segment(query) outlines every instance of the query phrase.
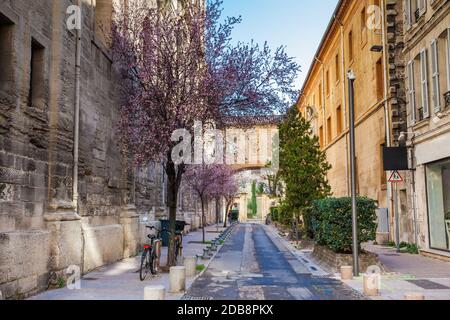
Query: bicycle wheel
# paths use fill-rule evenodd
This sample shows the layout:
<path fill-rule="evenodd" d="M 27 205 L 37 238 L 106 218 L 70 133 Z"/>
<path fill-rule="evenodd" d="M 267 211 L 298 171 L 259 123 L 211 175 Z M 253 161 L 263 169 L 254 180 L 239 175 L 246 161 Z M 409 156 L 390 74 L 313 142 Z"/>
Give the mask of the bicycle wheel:
<path fill-rule="evenodd" d="M 156 275 L 158 271 L 158 264 L 157 266 L 158 259 L 156 253 L 157 252 L 153 252 L 151 256 L 150 266 L 151 272 L 154 275 Z"/>
<path fill-rule="evenodd" d="M 144 281 L 149 272 L 151 272 L 151 261 L 150 250 L 145 250 L 142 255 L 141 259 L 140 274 L 140 280 L 143 281 Z"/>

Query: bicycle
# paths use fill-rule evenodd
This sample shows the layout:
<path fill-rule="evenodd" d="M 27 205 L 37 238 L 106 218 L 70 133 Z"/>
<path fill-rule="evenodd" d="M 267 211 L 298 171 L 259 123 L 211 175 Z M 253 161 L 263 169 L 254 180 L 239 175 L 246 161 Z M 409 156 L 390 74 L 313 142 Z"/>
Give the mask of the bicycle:
<path fill-rule="evenodd" d="M 176 231 L 175 234 L 175 261 L 178 261 L 178 257 L 182 257 L 183 243 L 183 232 L 181 231 Z M 170 235 L 174 234 L 168 230 L 162 230 L 168 233 Z"/>
<path fill-rule="evenodd" d="M 160 236 L 159 230 L 157 235 L 150 235 L 146 236 L 151 240 L 149 244 L 144 245 L 144 250 L 142 254 L 140 268 L 140 280 L 144 281 L 149 273 L 156 275 L 158 271 L 159 260 L 160 256 L 161 241 Z M 151 230 L 155 230 L 156 228 L 152 226 L 147 226 L 145 227 Z"/>

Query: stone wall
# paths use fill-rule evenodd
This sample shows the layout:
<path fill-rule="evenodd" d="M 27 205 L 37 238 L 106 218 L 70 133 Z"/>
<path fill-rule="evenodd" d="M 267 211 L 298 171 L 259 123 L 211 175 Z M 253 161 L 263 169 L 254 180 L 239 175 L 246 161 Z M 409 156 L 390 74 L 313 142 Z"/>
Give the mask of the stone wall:
<path fill-rule="evenodd" d="M 338 254 L 327 248 L 323 246 L 315 245 L 313 253 L 313 257 L 319 262 L 324 265 L 333 272 L 340 272 L 340 267 L 345 266 L 353 266 L 353 258 L 352 254 Z M 359 259 L 360 272 L 366 272 L 368 267 L 376 265 L 381 267 L 379 260 L 377 255 L 372 253 L 366 252 L 361 252 Z"/>

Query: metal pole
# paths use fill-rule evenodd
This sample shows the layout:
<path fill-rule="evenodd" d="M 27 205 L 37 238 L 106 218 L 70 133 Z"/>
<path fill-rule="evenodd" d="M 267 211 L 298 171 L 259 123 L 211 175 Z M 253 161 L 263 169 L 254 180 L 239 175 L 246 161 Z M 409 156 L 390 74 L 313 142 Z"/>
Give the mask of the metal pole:
<path fill-rule="evenodd" d="M 398 202 L 398 188 L 397 183 L 394 183 L 394 193 L 393 197 L 394 203 L 394 213 L 395 217 L 396 233 L 396 240 L 397 252 L 400 252 L 400 230 L 399 221 Z"/>
<path fill-rule="evenodd" d="M 355 126 L 354 103 L 354 82 L 356 78 L 352 70 L 349 70 L 348 74 L 349 86 L 349 121 L 350 143 L 350 150 L 351 182 L 352 213 L 352 226 L 353 248 L 353 268 L 354 276 L 357 277 L 359 276 L 359 253 L 358 232 L 357 209 L 356 179 L 356 168 L 355 145 Z"/>

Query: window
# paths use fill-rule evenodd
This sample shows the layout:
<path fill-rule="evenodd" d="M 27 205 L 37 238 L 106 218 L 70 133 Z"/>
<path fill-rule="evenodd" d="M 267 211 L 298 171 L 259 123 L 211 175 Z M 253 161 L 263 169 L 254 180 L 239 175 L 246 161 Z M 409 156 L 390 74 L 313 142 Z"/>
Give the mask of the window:
<path fill-rule="evenodd" d="M 382 59 L 381 57 L 376 63 L 376 92 L 378 101 L 382 100 L 384 97 L 384 73 Z"/>
<path fill-rule="evenodd" d="M 319 142 L 322 149 L 324 146 L 324 138 L 323 131 L 323 127 L 322 125 L 319 129 Z"/>
<path fill-rule="evenodd" d="M 431 44 L 431 62 L 432 84 L 432 101 L 435 112 L 439 112 L 440 110 L 440 100 L 439 77 L 439 65 L 438 54 L 437 41 L 438 40 L 434 39 Z"/>
<path fill-rule="evenodd" d="M 429 107 L 428 86 L 428 78 L 427 51 L 428 50 L 424 49 L 420 52 L 420 60 L 421 68 L 420 72 L 421 82 L 421 97 L 422 107 L 423 117 L 425 118 L 429 117 Z"/>
<path fill-rule="evenodd" d="M 349 51 L 348 49 L 349 53 L 349 61 L 351 62 L 353 59 L 353 49 L 354 51 L 353 44 L 353 34 L 351 30 L 348 35 L 348 43 Z"/>
<path fill-rule="evenodd" d="M 5 17 L 0 14 L 0 71 L 0 91 L 8 91 L 11 87 L 13 80 L 13 69 L 12 65 L 13 49 L 13 35 L 14 25 Z"/>
<path fill-rule="evenodd" d="M 43 46 L 39 44 L 36 40 L 32 39 L 31 47 L 30 68 L 30 79 L 28 99 L 28 106 L 36 108 L 43 108 L 44 104 L 44 88 L 45 66 L 45 50 Z"/>
<path fill-rule="evenodd" d="M 426 12 L 427 8 L 427 1 L 425 0 L 405 0 L 405 4 L 406 22 L 407 26 L 410 27 L 419 20 L 422 15 Z"/>
<path fill-rule="evenodd" d="M 337 135 L 339 135 L 341 134 L 343 130 L 342 129 L 342 110 L 341 106 L 338 106 L 337 110 L 336 108 L 336 123 Z"/>
<path fill-rule="evenodd" d="M 430 165 L 426 167 L 428 211 L 429 225 L 430 247 L 434 249 L 450 251 L 450 159 L 449 159 Z"/>
<path fill-rule="evenodd" d="M 415 85 L 414 76 L 414 61 L 410 61 L 407 66 L 408 78 L 408 99 L 411 118 L 413 124 L 416 120 L 416 105 L 415 92 L 414 83 Z"/>
<path fill-rule="evenodd" d="M 333 135 L 332 134 L 332 122 L 331 117 L 332 116 L 328 117 L 327 122 L 327 142 L 330 143 L 332 142 Z"/>
<path fill-rule="evenodd" d="M 382 143 L 380 147 L 380 161 L 381 165 L 379 166 L 380 168 L 380 182 L 382 186 L 388 185 L 387 184 L 387 176 L 385 170 L 384 172 L 383 161 L 383 150 L 386 145 L 385 143 Z"/>
<path fill-rule="evenodd" d="M 322 107 L 322 101 L 323 103 L 322 98 L 323 92 L 322 88 L 322 84 L 319 84 L 319 107 Z"/>
<path fill-rule="evenodd" d="M 339 54 L 336 54 L 335 59 L 335 76 L 336 82 L 340 81 L 340 69 Z"/>
<path fill-rule="evenodd" d="M 329 70 L 327 70 L 326 73 L 326 95 L 328 96 L 330 93 L 330 85 Z"/>
<path fill-rule="evenodd" d="M 418 13 L 419 17 L 423 15 L 426 11 L 427 7 L 427 1 L 425 0 L 417 0 L 417 3 L 416 16 L 418 11 Z"/>
<path fill-rule="evenodd" d="M 361 26 L 361 45 L 364 46 L 367 42 L 367 19 L 366 8 L 364 7 L 361 12 L 361 22 L 360 20 Z"/>

